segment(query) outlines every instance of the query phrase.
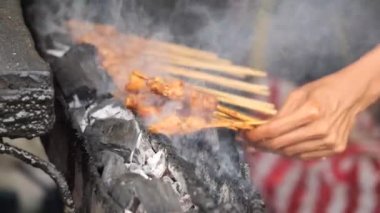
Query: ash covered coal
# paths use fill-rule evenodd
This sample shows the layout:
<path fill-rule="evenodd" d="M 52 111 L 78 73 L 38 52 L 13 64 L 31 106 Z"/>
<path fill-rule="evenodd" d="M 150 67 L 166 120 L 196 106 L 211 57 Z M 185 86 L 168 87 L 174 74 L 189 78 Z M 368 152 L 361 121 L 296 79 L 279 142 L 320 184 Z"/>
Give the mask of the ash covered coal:
<path fill-rule="evenodd" d="M 204 132 L 190 136 L 173 139 L 160 135 L 150 135 L 140 127 L 136 119 L 129 110 L 119 107 L 119 103 L 111 99 L 94 104 L 87 109 L 82 121 L 85 137 L 96 167 L 97 175 L 110 195 L 118 205 L 132 212 L 137 212 L 143 208 L 147 212 L 264 212 L 264 205 L 259 195 L 253 189 L 249 182 L 243 177 L 242 164 L 237 148 L 234 144 L 233 136 L 226 134 L 217 146 L 212 138 L 206 136 L 210 133 Z M 175 146 L 182 146 L 181 150 Z M 226 162 L 231 162 L 227 167 Z"/>

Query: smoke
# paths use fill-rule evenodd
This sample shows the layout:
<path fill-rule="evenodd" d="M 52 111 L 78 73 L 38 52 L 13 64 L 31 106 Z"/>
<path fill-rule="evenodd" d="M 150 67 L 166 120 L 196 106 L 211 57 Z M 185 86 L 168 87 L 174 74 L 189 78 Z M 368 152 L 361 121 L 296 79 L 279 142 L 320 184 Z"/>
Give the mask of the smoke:
<path fill-rule="evenodd" d="M 262 37 L 261 42 L 265 43 L 263 49 L 265 61 L 265 69 L 274 75 L 281 76 L 286 78 L 291 81 L 301 83 L 316 79 L 333 72 L 337 71 L 355 60 L 379 42 L 380 38 L 380 30 L 378 20 L 378 12 L 380 8 L 380 2 L 367 0 L 336 0 L 332 1 L 314 0 L 289 0 L 283 1 L 275 0 L 271 0 L 274 5 L 267 9 L 268 29 Z M 259 35 L 261 29 L 256 29 L 255 36 Z"/>
<path fill-rule="evenodd" d="M 197 0 L 192 1 L 182 0 L 67 0 L 32 0 L 28 10 L 34 20 L 27 20 L 33 23 L 34 29 L 41 38 L 52 37 L 55 43 L 60 42 L 71 44 L 67 41 L 58 39 L 68 34 L 65 24 L 66 20 L 74 19 L 92 22 L 109 24 L 117 27 L 122 32 L 131 33 L 145 37 L 183 44 L 195 48 L 211 51 L 240 64 L 245 64 L 251 47 L 250 43 L 253 25 L 252 20 L 254 15 L 250 9 L 251 0 L 211 0 L 207 1 Z M 230 153 L 226 153 L 224 137 L 219 135 L 215 129 L 204 132 L 201 139 L 194 135 L 190 135 L 185 142 L 173 138 L 173 146 L 188 160 L 193 162 L 201 167 L 211 152 L 220 167 L 220 173 L 236 174 L 238 179 L 238 170 L 237 165 L 233 163 Z M 196 152 L 195 146 L 200 146 L 187 141 L 198 141 L 205 144 L 201 148 L 209 149 L 208 152 Z M 51 44 L 42 40 L 37 43 L 43 46 L 42 49 L 49 49 Z M 168 104 L 166 111 L 171 112 L 176 106 Z"/>
<path fill-rule="evenodd" d="M 265 61 L 265 69 L 273 75 L 284 77 L 291 81 L 302 83 L 315 79 L 340 69 L 359 57 L 379 42 L 380 34 L 377 13 L 380 8 L 380 1 L 360 0 L 337 0 L 333 1 L 311 0 L 271 0 L 273 4 L 268 6 L 259 0 L 210 0 L 206 1 L 198 0 L 89 0 L 33 0 L 34 6 L 28 7 L 33 15 L 35 29 L 42 37 L 67 33 L 64 22 L 72 18 L 94 22 L 112 24 L 122 31 L 136 34 L 141 36 L 179 43 L 201 49 L 213 51 L 240 64 L 246 63 L 251 49 L 252 38 L 257 42 L 252 46 Z M 216 142 L 221 141 L 218 134 L 211 131 L 207 137 L 213 144 L 212 149 L 213 153 L 218 153 L 219 146 Z M 226 154 L 221 153 L 217 160 L 225 161 L 223 170 L 229 170 L 233 168 Z M 186 152 L 186 148 L 180 143 L 174 143 L 181 151 Z M 259 16 L 263 10 L 266 17 Z M 189 159 L 197 159 L 197 156 L 190 156 Z"/>
<path fill-rule="evenodd" d="M 114 24 L 120 29 L 138 34 L 143 36 L 181 43 L 197 48 L 211 50 L 240 64 L 246 64 L 252 47 L 264 61 L 264 67 L 259 67 L 269 72 L 273 75 L 283 77 L 293 82 L 302 83 L 313 80 L 340 69 L 355 60 L 379 42 L 380 34 L 380 28 L 378 22 L 379 1 L 363 0 L 336 0 L 332 1 L 316 0 L 209 0 L 120 0 L 64 0 L 60 1 L 42 0 L 32 0 L 24 2 L 33 2 L 35 6 L 30 8 L 37 22 L 38 32 L 44 35 L 58 34 L 66 31 L 61 22 L 69 18 L 77 18 L 92 21 Z M 252 37 L 257 43 L 251 45 Z M 255 55 L 250 59 L 258 61 Z M 261 66 L 258 62 L 253 66 Z M 260 16 L 261 12 L 267 16 Z"/>
<path fill-rule="evenodd" d="M 193 47 L 212 51 L 241 64 L 245 62 L 250 50 L 250 43 L 253 25 L 252 24 L 253 12 L 250 10 L 251 0 L 221 0 L 217 1 L 213 0 L 204 1 L 198 0 L 191 1 L 185 0 L 128 0 L 64 0 L 60 1 L 40 0 L 31 0 L 33 5 L 28 8 L 35 20 L 38 33 L 42 35 L 47 35 L 63 33 L 67 30 L 64 26 L 65 21 L 72 18 L 77 19 L 100 23 L 107 23 L 115 26 L 120 30 L 140 35 L 146 37 L 184 44 Z"/>

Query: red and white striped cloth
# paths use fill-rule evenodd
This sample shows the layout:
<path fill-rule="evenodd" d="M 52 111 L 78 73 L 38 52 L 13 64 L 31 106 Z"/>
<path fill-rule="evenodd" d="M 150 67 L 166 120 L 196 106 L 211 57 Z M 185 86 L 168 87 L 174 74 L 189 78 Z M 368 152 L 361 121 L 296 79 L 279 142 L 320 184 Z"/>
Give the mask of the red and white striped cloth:
<path fill-rule="evenodd" d="M 325 160 L 308 162 L 290 159 L 268 153 L 258 152 L 250 158 L 251 164 L 251 175 L 256 187 L 261 191 L 270 212 L 281 213 L 355 213 L 380 213 L 380 139 L 377 128 L 372 121 L 368 113 L 363 113 L 359 118 L 350 139 L 350 143 L 346 151 L 341 154 Z M 271 79 L 269 83 L 272 91 L 271 101 L 277 105 L 283 103 L 284 99 L 293 86 L 285 82 L 274 79 Z"/>

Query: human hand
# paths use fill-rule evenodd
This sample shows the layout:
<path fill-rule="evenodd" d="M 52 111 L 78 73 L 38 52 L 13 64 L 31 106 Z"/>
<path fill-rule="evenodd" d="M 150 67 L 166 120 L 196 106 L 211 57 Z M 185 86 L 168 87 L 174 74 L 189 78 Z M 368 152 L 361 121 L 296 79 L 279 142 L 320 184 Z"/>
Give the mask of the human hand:
<path fill-rule="evenodd" d="M 255 147 L 292 157 L 304 159 L 312 159 L 330 156 L 345 150 L 347 143 L 348 137 L 355 121 L 356 115 L 367 107 L 377 99 L 379 92 L 378 85 L 375 89 L 371 83 L 374 78 L 372 71 L 365 71 L 372 66 L 368 65 L 369 60 L 355 64 L 341 71 L 321 79 L 305 85 L 291 93 L 286 102 L 277 115 L 267 123 L 245 134 L 248 144 L 248 149 Z"/>

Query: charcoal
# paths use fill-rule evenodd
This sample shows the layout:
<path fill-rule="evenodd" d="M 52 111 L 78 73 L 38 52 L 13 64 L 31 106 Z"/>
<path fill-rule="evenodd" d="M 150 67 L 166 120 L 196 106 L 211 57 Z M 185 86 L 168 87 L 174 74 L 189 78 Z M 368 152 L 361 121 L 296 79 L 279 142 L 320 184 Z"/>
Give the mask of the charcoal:
<path fill-rule="evenodd" d="M 178 201 L 178 197 L 175 193 L 170 186 L 156 179 L 148 180 L 136 174 L 126 174 L 124 177 L 120 178 L 119 183 L 115 185 L 111 193 L 114 199 L 118 201 L 123 207 L 127 208 L 135 197 L 139 199 L 144 208 L 146 212 L 151 213 L 182 212 Z"/>
<path fill-rule="evenodd" d="M 160 151 L 154 154 L 154 155 L 147 159 L 147 165 L 143 167 L 144 172 L 149 175 L 153 176 L 156 178 L 161 178 L 166 170 L 167 167 L 166 162 L 166 155 L 161 149 Z"/>
<path fill-rule="evenodd" d="M 85 44 L 73 46 L 64 56 L 53 62 L 54 70 L 57 79 L 63 91 L 64 95 L 71 98 L 74 95 L 78 95 L 80 100 L 94 99 L 97 97 L 108 93 L 114 91 L 114 86 L 110 84 L 111 80 L 105 71 L 99 65 L 99 61 L 95 47 Z"/>
<path fill-rule="evenodd" d="M 98 159 L 97 163 L 101 163 L 102 164 L 97 166 L 101 168 L 102 168 L 101 176 L 104 183 L 105 183 L 106 187 L 110 187 L 118 178 L 127 173 L 127 169 L 124 165 L 124 158 L 111 151 L 103 151 L 97 154 Z"/>
<path fill-rule="evenodd" d="M 169 141 L 167 137 L 163 137 L 159 135 L 154 136 L 150 139 L 159 144 L 158 147 L 164 148 L 168 153 L 169 170 L 180 183 L 185 183 L 189 194 L 191 195 L 193 203 L 203 211 L 208 212 L 265 212 L 265 206 L 258 192 L 253 189 L 250 183 L 246 179 L 241 176 L 242 172 L 239 171 L 239 166 L 235 168 L 234 164 L 240 165 L 241 159 L 236 163 L 230 165 L 230 167 L 225 168 L 220 164 L 224 164 L 226 159 L 234 159 L 234 154 L 230 154 L 228 146 L 221 145 L 222 150 L 214 150 L 207 145 L 211 145 L 204 136 L 208 134 L 204 132 L 176 140 L 175 142 Z M 228 141 L 221 140 L 220 143 L 228 143 Z M 172 144 L 177 144 L 177 148 L 172 147 Z M 179 150 L 178 147 L 184 148 L 184 150 Z M 193 145 L 186 145 L 185 143 Z"/>
<path fill-rule="evenodd" d="M 19 0 L 1 0 L 0 5 L 0 78 L 0 137 L 25 137 L 29 138 L 41 135 L 51 129 L 54 121 L 53 103 L 54 93 L 51 73 L 48 64 L 44 62 L 35 49 L 33 40 L 24 22 Z"/>
<path fill-rule="evenodd" d="M 104 120 L 98 120 L 94 122 L 91 129 L 88 129 L 86 134 L 92 135 L 92 137 L 97 137 L 97 141 L 103 144 L 110 144 L 119 146 L 130 150 L 134 148 L 134 144 L 137 140 L 137 136 L 132 130 L 135 126 L 134 121 L 127 121 L 119 119 L 106 119 Z"/>

